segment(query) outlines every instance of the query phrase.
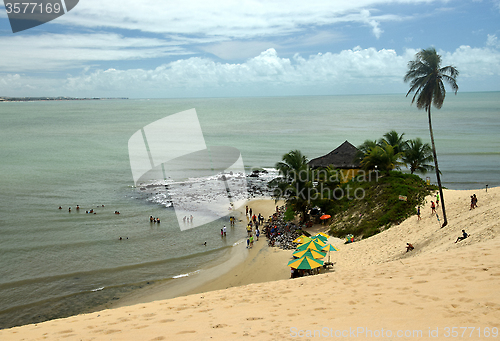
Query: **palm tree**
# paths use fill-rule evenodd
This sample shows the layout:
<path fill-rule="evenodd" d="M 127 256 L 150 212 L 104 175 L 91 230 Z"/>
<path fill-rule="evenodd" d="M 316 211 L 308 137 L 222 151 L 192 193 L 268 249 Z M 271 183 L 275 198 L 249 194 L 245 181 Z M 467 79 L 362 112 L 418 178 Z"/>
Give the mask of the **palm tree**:
<path fill-rule="evenodd" d="M 288 181 L 292 181 L 299 176 L 301 171 L 307 170 L 307 159 L 299 150 L 295 150 L 283 155 L 282 160 L 275 165 L 281 176 L 282 176 Z"/>
<path fill-rule="evenodd" d="M 390 145 L 387 142 L 383 142 L 383 146 L 378 145 L 370 149 L 365 155 L 361 163 L 362 169 L 366 170 L 370 170 L 377 169 L 381 171 L 385 171 L 387 173 L 392 170 L 399 167 L 402 163 L 398 161 L 402 156 L 402 152 L 396 153 L 395 154 L 394 147 Z"/>
<path fill-rule="evenodd" d="M 394 130 L 391 131 L 383 135 L 383 136 L 384 137 L 379 140 L 378 144 L 382 147 L 384 146 L 384 142 L 390 145 L 394 148 L 394 153 L 397 154 L 401 152 L 404 152 L 405 143 L 406 141 L 402 138 L 405 134 L 404 132 L 400 135 Z"/>
<path fill-rule="evenodd" d="M 371 149 L 376 147 L 377 145 L 377 141 L 375 140 L 367 140 L 369 139 L 365 140 L 363 144 L 362 144 L 357 147 L 358 151 L 355 156 L 357 161 L 361 162 L 366 155 L 369 154 L 369 153 Z"/>
<path fill-rule="evenodd" d="M 269 187 L 274 188 L 274 193 L 273 197 L 277 200 L 284 198 L 288 205 L 292 207 L 295 212 L 300 212 L 303 220 L 310 205 L 311 197 L 316 197 L 316 191 L 313 187 L 312 175 L 307 163 L 307 159 L 299 150 L 295 150 L 283 155 L 282 161 L 278 162 L 275 167 L 279 170 L 280 176 L 269 183 Z"/>
<path fill-rule="evenodd" d="M 408 140 L 406 143 L 405 151 L 404 155 L 402 159 L 407 166 L 410 170 L 411 174 L 415 172 L 419 172 L 425 174 L 429 171 L 434 169 L 434 166 L 427 164 L 433 160 L 432 150 L 429 144 L 427 143 L 424 144 L 420 138 L 416 138 L 415 140 Z"/>
<path fill-rule="evenodd" d="M 442 106 L 446 93 L 443 80 L 450 85 L 456 94 L 458 90 L 456 79 L 459 73 L 455 67 L 451 66 L 440 67 L 441 58 L 433 47 L 422 50 L 416 54 L 415 60 L 408 62 L 408 70 L 404 78 L 404 82 L 410 82 L 410 88 L 406 96 L 414 91 L 415 94 L 412 100 L 412 105 L 416 99 L 418 109 L 425 109 L 428 114 L 429 128 L 436 174 L 441 200 L 441 205 L 443 213 L 443 227 L 447 226 L 447 219 L 438 163 L 432 128 L 431 111 L 431 103 L 439 110 Z"/>

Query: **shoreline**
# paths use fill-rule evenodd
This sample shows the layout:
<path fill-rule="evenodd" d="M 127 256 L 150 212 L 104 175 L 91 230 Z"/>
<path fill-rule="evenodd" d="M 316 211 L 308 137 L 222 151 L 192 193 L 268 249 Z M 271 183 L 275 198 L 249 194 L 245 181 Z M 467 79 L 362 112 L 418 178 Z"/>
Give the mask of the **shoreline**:
<path fill-rule="evenodd" d="M 346 337 L 342 332 L 355 330 L 360 339 L 396 338 L 396 333 L 402 331 L 401 340 L 428 339 L 447 339 L 446 328 L 467 326 L 474 329 L 474 340 L 500 334 L 500 298 L 497 294 L 500 290 L 500 237 L 500 187 L 488 189 L 487 193 L 475 190 L 479 200 L 477 209 L 469 210 L 468 200 L 473 191 L 446 191 L 445 196 L 450 225 L 446 228 L 440 229 L 426 204 L 422 211 L 422 221 L 415 216 L 374 236 L 354 243 L 337 245 L 340 251 L 332 253 L 332 261 L 336 262 L 335 271 L 314 276 L 261 282 L 218 289 L 219 283 L 211 282 L 199 288 L 203 294 L 194 291 L 191 295 L 112 309 L 0 331 L 0 338 L 5 341 L 16 340 L 64 339 L 71 340 L 167 340 L 171 339 L 190 340 L 246 340 L 249 336 L 261 340 L 282 340 L 298 337 L 314 338 L 319 337 Z M 252 256 L 245 259 L 249 267 L 237 267 L 227 273 L 239 270 L 253 278 Z M 258 258 L 272 249 L 256 247 L 252 249 Z M 463 228 L 471 235 L 464 240 L 454 243 Z M 416 247 L 412 252 L 405 252 L 404 246 L 408 240 Z M 286 253 L 291 257 L 291 251 L 278 250 L 277 254 Z M 404 331 L 416 331 L 416 335 L 407 335 Z M 241 279 L 232 277 L 235 286 Z M 273 271 L 271 264 L 266 271 Z M 287 270 L 286 263 L 280 263 Z"/>
<path fill-rule="evenodd" d="M 209 291 L 217 290 L 254 283 L 271 281 L 289 278 L 289 270 L 285 265 L 280 272 L 261 273 L 257 276 L 250 275 L 247 270 L 252 269 L 257 270 L 258 264 L 262 265 L 269 261 L 282 264 L 291 258 L 291 252 L 268 247 L 265 236 L 261 236 L 260 240 L 255 242 L 253 248 L 247 250 L 245 240 L 240 241 L 235 245 L 223 256 L 220 265 L 215 261 L 192 273 L 185 277 L 166 279 L 162 281 L 133 291 L 118 299 L 99 306 L 92 310 L 94 312 L 156 301 L 174 298 Z M 237 223 L 235 228 L 245 228 L 249 217 L 245 222 L 245 206 L 248 205 L 255 212 L 267 217 L 274 213 L 276 205 L 273 199 L 262 198 L 264 199 L 253 199 L 245 203 L 235 210 L 243 218 L 241 222 Z M 281 206 L 284 202 L 280 201 L 276 204 Z"/>

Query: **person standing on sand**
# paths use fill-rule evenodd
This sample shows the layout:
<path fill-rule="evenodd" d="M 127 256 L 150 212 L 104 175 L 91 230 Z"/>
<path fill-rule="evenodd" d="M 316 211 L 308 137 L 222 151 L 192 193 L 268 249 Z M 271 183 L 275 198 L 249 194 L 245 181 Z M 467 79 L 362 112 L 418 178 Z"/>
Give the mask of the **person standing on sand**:
<path fill-rule="evenodd" d="M 226 235 L 226 227 L 224 224 L 223 229 L 223 234 L 225 238 Z"/>
<path fill-rule="evenodd" d="M 250 207 L 246 206 L 246 216 L 248 216 L 249 208 Z"/>
<path fill-rule="evenodd" d="M 439 198 L 439 193 L 437 193 L 436 196 L 436 207 L 439 207 L 439 202 L 440 196 Z"/>
<path fill-rule="evenodd" d="M 431 208 L 432 212 L 431 210 L 431 215 L 434 214 L 436 214 L 436 209 L 435 211 L 436 206 L 434 202 L 435 201 L 431 201 Z"/>
<path fill-rule="evenodd" d="M 475 194 L 473 194 L 473 205 L 474 207 L 472 208 L 476 208 L 477 206 L 477 202 L 478 200 Z"/>
<path fill-rule="evenodd" d="M 417 209 L 417 215 L 418 219 L 416 220 L 421 220 L 420 210 L 420 206 L 418 206 Z"/>

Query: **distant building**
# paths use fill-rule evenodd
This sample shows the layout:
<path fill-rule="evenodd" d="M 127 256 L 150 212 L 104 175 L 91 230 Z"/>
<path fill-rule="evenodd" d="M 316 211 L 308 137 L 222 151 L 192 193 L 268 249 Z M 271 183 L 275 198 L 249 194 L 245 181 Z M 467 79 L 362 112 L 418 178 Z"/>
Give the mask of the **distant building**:
<path fill-rule="evenodd" d="M 359 150 L 353 145 L 347 141 L 329 153 L 323 156 L 310 160 L 308 164 L 311 168 L 321 168 L 332 167 L 340 170 L 343 174 L 343 178 L 347 181 L 356 176 L 360 168 L 360 160 L 356 157 Z"/>

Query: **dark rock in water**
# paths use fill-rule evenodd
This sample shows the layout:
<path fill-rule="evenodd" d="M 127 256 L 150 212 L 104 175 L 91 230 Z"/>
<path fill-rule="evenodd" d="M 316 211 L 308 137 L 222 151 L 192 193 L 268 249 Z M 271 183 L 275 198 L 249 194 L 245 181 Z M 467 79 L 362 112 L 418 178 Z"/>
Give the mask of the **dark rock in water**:
<path fill-rule="evenodd" d="M 259 177 L 258 173 L 253 173 L 247 176 L 250 177 L 254 177 L 258 178 Z"/>

